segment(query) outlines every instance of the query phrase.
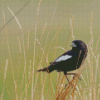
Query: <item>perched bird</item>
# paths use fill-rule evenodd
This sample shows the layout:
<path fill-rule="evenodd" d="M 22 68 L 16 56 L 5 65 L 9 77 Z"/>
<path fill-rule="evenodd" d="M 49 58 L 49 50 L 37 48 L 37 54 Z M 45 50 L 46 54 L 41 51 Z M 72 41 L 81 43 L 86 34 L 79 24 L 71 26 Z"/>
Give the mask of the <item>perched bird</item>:
<path fill-rule="evenodd" d="M 72 49 L 66 52 L 60 56 L 52 62 L 51 62 L 49 66 L 39 70 L 37 70 L 37 72 L 44 71 L 48 72 L 49 73 L 53 72 L 51 71 L 57 70 L 58 72 L 63 71 L 66 76 L 66 77 L 69 83 L 69 80 L 67 76 L 68 75 L 74 75 L 77 73 L 68 73 L 66 72 L 72 71 L 78 69 L 81 65 L 82 63 L 85 59 L 87 55 L 87 51 L 88 52 L 86 44 L 81 40 L 74 40 L 71 45 L 72 47 Z"/>

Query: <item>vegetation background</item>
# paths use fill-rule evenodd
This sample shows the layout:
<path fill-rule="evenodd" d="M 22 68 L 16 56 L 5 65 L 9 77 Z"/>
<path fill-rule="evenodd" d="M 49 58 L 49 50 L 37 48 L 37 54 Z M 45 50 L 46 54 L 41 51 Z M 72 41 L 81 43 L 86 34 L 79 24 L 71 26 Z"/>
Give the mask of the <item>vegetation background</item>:
<path fill-rule="evenodd" d="M 99 57 L 100 53 L 100 25 L 100 0 L 28 0 L 20 0 L 22 1 L 14 0 L 10 0 L 6 1 L 0 1 L 0 99 L 3 100 L 42 100 L 70 100 L 86 99 L 87 100 L 100 100 L 100 65 L 99 63 L 100 61 Z M 73 92 L 73 86 L 69 84 L 72 87 L 68 87 L 64 90 L 69 90 L 69 92 L 66 92 L 62 98 L 63 91 L 61 94 L 61 90 L 67 82 L 65 78 L 63 78 L 63 73 L 52 72 L 51 74 L 41 73 L 36 73 L 37 69 L 45 67 L 57 57 L 67 50 L 71 49 L 70 44 L 74 39 L 79 39 L 84 41 L 89 47 L 88 57 L 83 66 L 85 66 L 81 74 L 81 81 L 77 80 L 76 90 L 75 88 Z M 71 79 L 73 78 L 69 77 Z"/>

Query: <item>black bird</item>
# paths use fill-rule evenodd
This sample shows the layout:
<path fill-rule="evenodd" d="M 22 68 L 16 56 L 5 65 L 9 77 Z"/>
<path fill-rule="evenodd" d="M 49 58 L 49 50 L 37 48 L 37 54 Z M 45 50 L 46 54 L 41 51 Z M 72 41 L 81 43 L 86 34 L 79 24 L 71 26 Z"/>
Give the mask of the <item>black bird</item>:
<path fill-rule="evenodd" d="M 60 56 L 52 62 L 51 62 L 49 66 L 39 70 L 37 70 L 37 72 L 41 71 L 45 71 L 49 73 L 50 73 L 55 70 L 59 71 L 57 72 L 63 71 L 66 76 L 66 77 L 69 83 L 69 80 L 67 76 L 68 75 L 74 75 L 77 73 L 67 73 L 68 71 L 72 71 L 78 69 L 82 63 L 85 59 L 87 55 L 87 51 L 88 52 L 86 44 L 81 40 L 74 40 L 71 45 L 72 46 L 72 50 L 70 50 L 66 52 Z"/>

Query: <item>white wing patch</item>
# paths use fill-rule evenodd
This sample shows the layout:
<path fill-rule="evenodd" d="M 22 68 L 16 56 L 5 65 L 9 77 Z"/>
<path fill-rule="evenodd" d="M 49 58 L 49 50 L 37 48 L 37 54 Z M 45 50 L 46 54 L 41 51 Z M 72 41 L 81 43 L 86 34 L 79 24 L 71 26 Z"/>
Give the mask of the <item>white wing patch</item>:
<path fill-rule="evenodd" d="M 54 62 L 57 62 L 64 61 L 72 57 L 73 56 L 66 55 L 64 55 L 60 57 Z"/>

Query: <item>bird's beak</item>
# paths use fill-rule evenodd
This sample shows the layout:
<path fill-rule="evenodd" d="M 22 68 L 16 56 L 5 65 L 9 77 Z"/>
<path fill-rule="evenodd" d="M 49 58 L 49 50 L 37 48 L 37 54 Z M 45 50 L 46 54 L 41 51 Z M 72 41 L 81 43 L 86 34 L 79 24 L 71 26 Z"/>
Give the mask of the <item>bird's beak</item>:
<path fill-rule="evenodd" d="M 73 47 L 73 44 L 72 44 L 69 46 Z"/>
<path fill-rule="evenodd" d="M 76 44 L 73 43 L 69 46 L 73 47 L 76 47 Z"/>

